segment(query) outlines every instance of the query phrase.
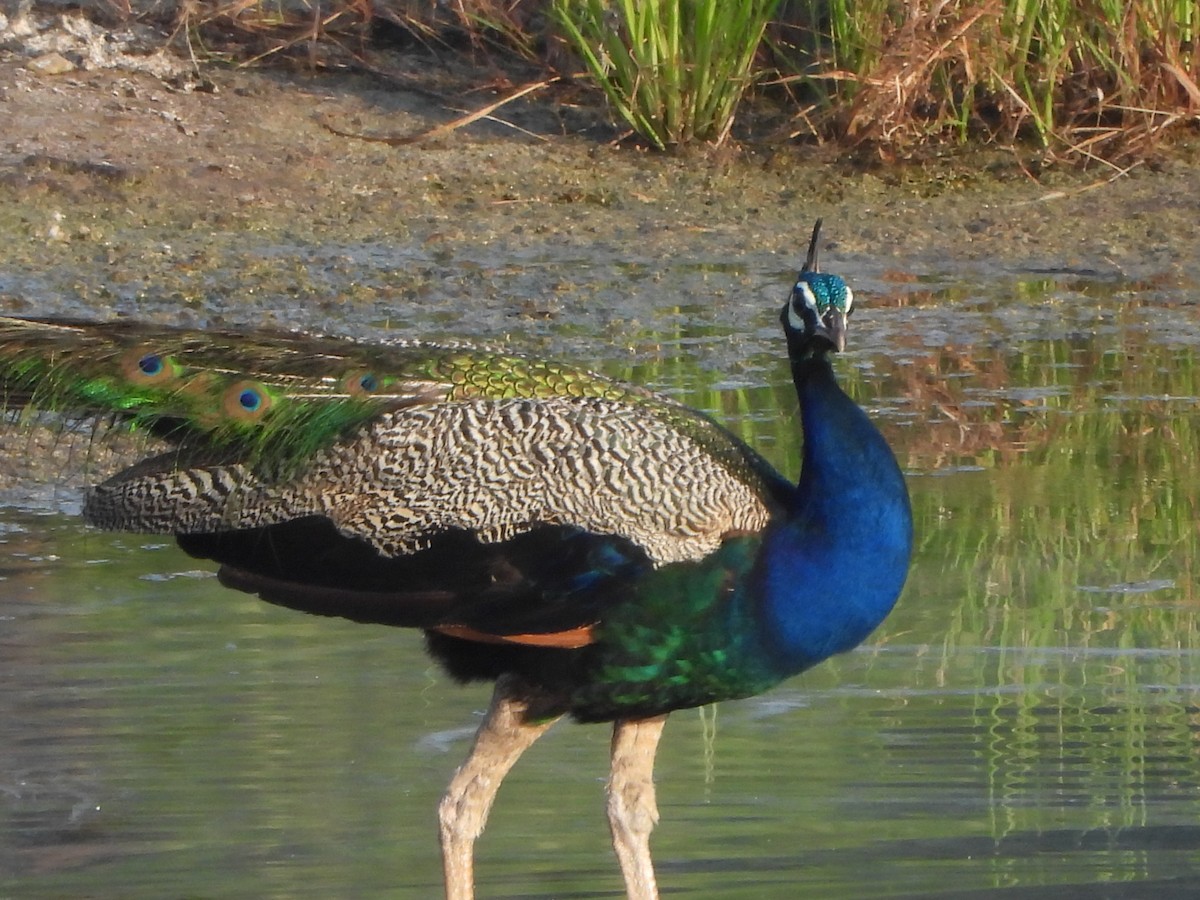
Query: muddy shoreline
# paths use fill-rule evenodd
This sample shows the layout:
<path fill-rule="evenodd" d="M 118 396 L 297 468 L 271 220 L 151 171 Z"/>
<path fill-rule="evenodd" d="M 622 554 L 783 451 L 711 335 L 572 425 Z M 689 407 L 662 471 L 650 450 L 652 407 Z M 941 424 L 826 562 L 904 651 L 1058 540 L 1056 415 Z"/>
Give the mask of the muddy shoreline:
<path fill-rule="evenodd" d="M 823 149 L 745 144 L 718 157 L 671 157 L 606 142 L 603 110 L 579 105 L 579 92 L 540 92 L 443 138 L 401 146 L 343 136 L 330 129 L 374 136 L 417 134 L 494 100 L 498 93 L 477 89 L 480 74 L 450 69 L 427 55 L 394 53 L 387 64 L 404 82 L 365 75 L 205 67 L 200 76 L 154 75 L 118 67 L 42 74 L 11 43 L 0 55 L 0 312 L 13 314 L 128 315 L 193 325 L 250 324 L 356 332 L 414 325 L 440 336 L 485 337 L 538 334 L 537 322 L 570 316 L 592 332 L 638 315 L 620 296 L 629 274 L 650 283 L 668 269 L 722 273 L 725 294 L 751 293 L 795 267 L 815 216 L 826 218 L 829 259 L 886 307 L 929 281 L 1075 277 L 1157 285 L 1178 301 L 1194 302 L 1200 280 L 1200 159 L 1195 139 L 1116 178 L 1110 169 L 1046 169 L 1035 182 L 1010 151 L 991 149 L 926 162 L 862 169 Z"/>

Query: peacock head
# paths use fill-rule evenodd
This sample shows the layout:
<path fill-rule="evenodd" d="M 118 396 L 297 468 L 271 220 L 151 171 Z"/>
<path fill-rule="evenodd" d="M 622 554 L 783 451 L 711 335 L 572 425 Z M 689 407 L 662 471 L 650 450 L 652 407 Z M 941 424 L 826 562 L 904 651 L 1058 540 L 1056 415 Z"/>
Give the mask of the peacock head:
<path fill-rule="evenodd" d="M 853 308 L 853 292 L 840 276 L 819 272 L 817 257 L 817 244 L 822 221 L 818 218 L 814 227 L 806 260 L 799 274 L 788 301 L 781 312 L 781 321 L 793 355 L 805 356 L 831 349 L 840 351 L 844 350 L 847 321 Z"/>

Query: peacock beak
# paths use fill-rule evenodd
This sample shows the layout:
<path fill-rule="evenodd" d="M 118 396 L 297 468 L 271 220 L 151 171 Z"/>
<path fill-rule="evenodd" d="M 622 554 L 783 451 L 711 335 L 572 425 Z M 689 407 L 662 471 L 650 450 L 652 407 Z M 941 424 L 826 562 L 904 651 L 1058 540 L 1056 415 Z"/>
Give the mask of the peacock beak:
<path fill-rule="evenodd" d="M 825 313 L 816 332 L 828 340 L 836 351 L 841 352 L 845 350 L 847 319 L 845 311 L 837 308 L 832 308 Z"/>

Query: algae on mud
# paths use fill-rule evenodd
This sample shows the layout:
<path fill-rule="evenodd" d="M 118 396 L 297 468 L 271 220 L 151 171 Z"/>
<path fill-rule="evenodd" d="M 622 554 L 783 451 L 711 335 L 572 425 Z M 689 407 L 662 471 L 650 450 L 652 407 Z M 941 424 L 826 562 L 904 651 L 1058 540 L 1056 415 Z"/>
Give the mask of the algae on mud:
<path fill-rule="evenodd" d="M 986 277 L 1043 272 L 1140 279 L 1190 286 L 1200 283 L 1200 165 L 1193 147 L 1115 178 L 1112 171 L 1046 171 L 1037 184 L 1021 170 L 1015 152 L 980 151 L 922 165 L 856 168 L 825 149 L 749 145 L 719 158 L 675 157 L 616 148 L 575 134 L 581 114 L 540 97 L 502 111 L 522 132 L 484 121 L 431 144 L 395 147 L 338 136 L 319 124 L 326 117 L 370 133 L 415 132 L 453 116 L 426 93 L 393 88 L 364 75 L 211 70 L 211 91 L 182 91 L 149 76 L 106 70 L 52 77 L 35 75 L 13 53 L 0 54 L 0 114 L 5 120 L 0 169 L 0 307 L 9 312 L 133 314 L 166 320 L 256 322 L 347 331 L 373 327 L 415 308 L 449 333 L 489 337 L 522 330 L 540 315 L 565 315 L 584 324 L 603 324 L 600 313 L 636 318 L 639 305 L 617 296 L 591 297 L 588 270 L 613 264 L 661 269 L 666 262 L 735 267 L 753 274 L 793 269 L 809 221 L 819 214 L 837 225 L 832 250 L 877 292 L 903 298 L 909 278 L 968 271 Z M 447 96 L 466 87 L 462 79 L 419 57 L 406 64 Z"/>

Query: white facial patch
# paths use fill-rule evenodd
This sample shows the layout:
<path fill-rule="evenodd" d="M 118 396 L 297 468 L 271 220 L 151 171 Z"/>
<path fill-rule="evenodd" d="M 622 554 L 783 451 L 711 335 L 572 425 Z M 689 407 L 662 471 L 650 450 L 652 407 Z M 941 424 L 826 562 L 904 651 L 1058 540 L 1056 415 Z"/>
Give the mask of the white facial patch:
<path fill-rule="evenodd" d="M 788 325 L 797 332 L 803 332 L 811 326 L 807 325 L 803 317 L 796 308 L 796 297 L 801 297 L 806 307 L 812 311 L 811 322 L 816 322 L 819 318 L 817 299 L 810 286 L 807 282 L 801 281 L 796 284 L 791 301 L 788 305 Z"/>

